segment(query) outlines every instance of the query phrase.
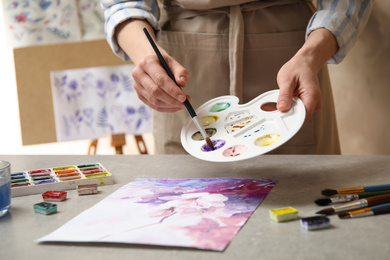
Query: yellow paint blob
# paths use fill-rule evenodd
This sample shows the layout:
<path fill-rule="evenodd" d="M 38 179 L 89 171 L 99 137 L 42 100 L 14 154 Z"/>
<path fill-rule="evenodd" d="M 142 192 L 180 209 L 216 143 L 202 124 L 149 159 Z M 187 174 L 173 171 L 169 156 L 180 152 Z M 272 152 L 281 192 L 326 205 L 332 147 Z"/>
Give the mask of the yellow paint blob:
<path fill-rule="evenodd" d="M 268 134 L 266 135 L 265 135 L 256 139 L 255 138 L 254 144 L 257 146 L 263 147 L 268 146 L 274 144 L 279 141 L 280 137 L 280 135 L 278 134 Z"/>
<path fill-rule="evenodd" d="M 74 166 L 65 166 L 67 167 L 63 167 L 53 168 L 53 171 L 60 171 L 72 169 L 76 169 L 75 168 Z"/>
<path fill-rule="evenodd" d="M 201 123 L 204 127 L 212 124 L 216 122 L 219 118 L 218 116 L 205 116 L 201 118 L 200 121 Z"/>

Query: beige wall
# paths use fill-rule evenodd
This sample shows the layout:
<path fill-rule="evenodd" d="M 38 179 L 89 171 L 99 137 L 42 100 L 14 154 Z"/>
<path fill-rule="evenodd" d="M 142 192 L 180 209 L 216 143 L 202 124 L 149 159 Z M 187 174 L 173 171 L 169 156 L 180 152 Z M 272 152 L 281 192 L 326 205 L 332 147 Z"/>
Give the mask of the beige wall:
<path fill-rule="evenodd" d="M 336 107 L 337 116 L 342 152 L 344 154 L 390 154 L 390 38 L 390 1 L 386 0 L 375 0 L 373 10 L 371 16 L 364 30 L 358 39 L 358 41 L 345 60 L 337 65 L 329 65 Z"/>

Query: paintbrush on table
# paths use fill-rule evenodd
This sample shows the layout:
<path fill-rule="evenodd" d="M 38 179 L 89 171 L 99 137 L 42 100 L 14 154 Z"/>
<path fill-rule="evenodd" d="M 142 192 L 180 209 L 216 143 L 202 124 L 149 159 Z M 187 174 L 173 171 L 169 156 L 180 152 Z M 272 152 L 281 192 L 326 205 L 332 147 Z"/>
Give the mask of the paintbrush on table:
<path fill-rule="evenodd" d="M 356 200 L 385 194 L 390 194 L 390 190 L 384 190 L 386 191 L 368 192 L 352 194 L 348 194 L 340 195 L 329 198 L 325 198 L 317 199 L 315 203 L 320 206 L 324 206 L 333 203 L 337 203 L 348 202 Z"/>
<path fill-rule="evenodd" d="M 322 194 L 326 196 L 332 196 L 338 194 L 350 194 L 368 192 L 381 191 L 386 190 L 390 190 L 390 184 L 384 184 L 382 185 L 378 185 L 361 187 L 357 187 L 342 189 L 326 189 L 322 191 Z"/>
<path fill-rule="evenodd" d="M 205 140 L 210 149 L 213 150 L 215 149 L 213 144 L 203 127 L 198 118 L 197 115 L 187 98 L 184 103 L 185 106 L 193 121 L 197 128 L 200 132 L 202 136 Z M 173 74 L 169 68 L 163 57 L 157 47 L 146 28 L 143 28 L 143 30 L 155 52 L 163 67 L 169 76 L 175 83 L 179 88 L 181 88 L 177 83 L 175 79 Z"/>
<path fill-rule="evenodd" d="M 339 218 L 343 219 L 354 218 L 370 216 L 378 215 L 382 214 L 386 214 L 390 213 L 390 203 L 386 203 L 384 204 L 378 205 L 362 209 L 350 212 L 340 213 L 338 214 Z"/>
<path fill-rule="evenodd" d="M 380 195 L 362 199 L 355 201 L 338 205 L 333 206 L 316 212 L 316 214 L 322 214 L 329 215 L 346 211 L 349 211 L 362 208 L 369 207 L 386 203 L 390 203 L 390 194 L 386 194 L 384 195 Z"/>

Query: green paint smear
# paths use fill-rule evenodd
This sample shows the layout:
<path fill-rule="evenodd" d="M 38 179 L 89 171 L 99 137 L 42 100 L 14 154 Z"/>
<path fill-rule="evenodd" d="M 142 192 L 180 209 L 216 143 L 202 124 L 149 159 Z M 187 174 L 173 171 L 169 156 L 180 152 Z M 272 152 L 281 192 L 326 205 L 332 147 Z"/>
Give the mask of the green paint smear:
<path fill-rule="evenodd" d="M 216 103 L 210 110 L 210 112 L 220 112 L 225 110 L 229 108 L 230 107 L 230 103 L 226 102 L 219 102 L 221 103 Z"/>

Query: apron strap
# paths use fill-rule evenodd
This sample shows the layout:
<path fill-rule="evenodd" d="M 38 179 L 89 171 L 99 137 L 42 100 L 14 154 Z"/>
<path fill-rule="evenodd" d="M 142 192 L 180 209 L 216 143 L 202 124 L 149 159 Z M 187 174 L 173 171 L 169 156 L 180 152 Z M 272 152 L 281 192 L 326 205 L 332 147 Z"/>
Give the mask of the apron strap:
<path fill-rule="evenodd" d="M 240 5 L 230 6 L 229 33 L 229 58 L 230 80 L 230 94 L 238 97 L 241 102 L 243 97 L 242 93 L 243 89 L 243 61 L 244 39 L 244 23 Z"/>
<path fill-rule="evenodd" d="M 228 35 L 229 43 L 229 76 L 230 82 L 229 89 L 230 95 L 238 96 L 240 103 L 243 102 L 243 68 L 244 46 L 244 24 L 243 13 L 249 11 L 257 10 L 273 6 L 289 4 L 304 1 L 311 4 L 311 0 L 277 0 L 275 1 L 255 1 L 244 4 L 228 5 L 220 8 L 212 9 L 202 9 L 190 10 L 175 6 L 170 6 L 168 13 L 168 19 L 173 21 L 183 19 L 188 19 L 196 16 L 207 15 L 207 13 L 221 13 L 226 14 L 229 18 L 229 37 Z"/>

